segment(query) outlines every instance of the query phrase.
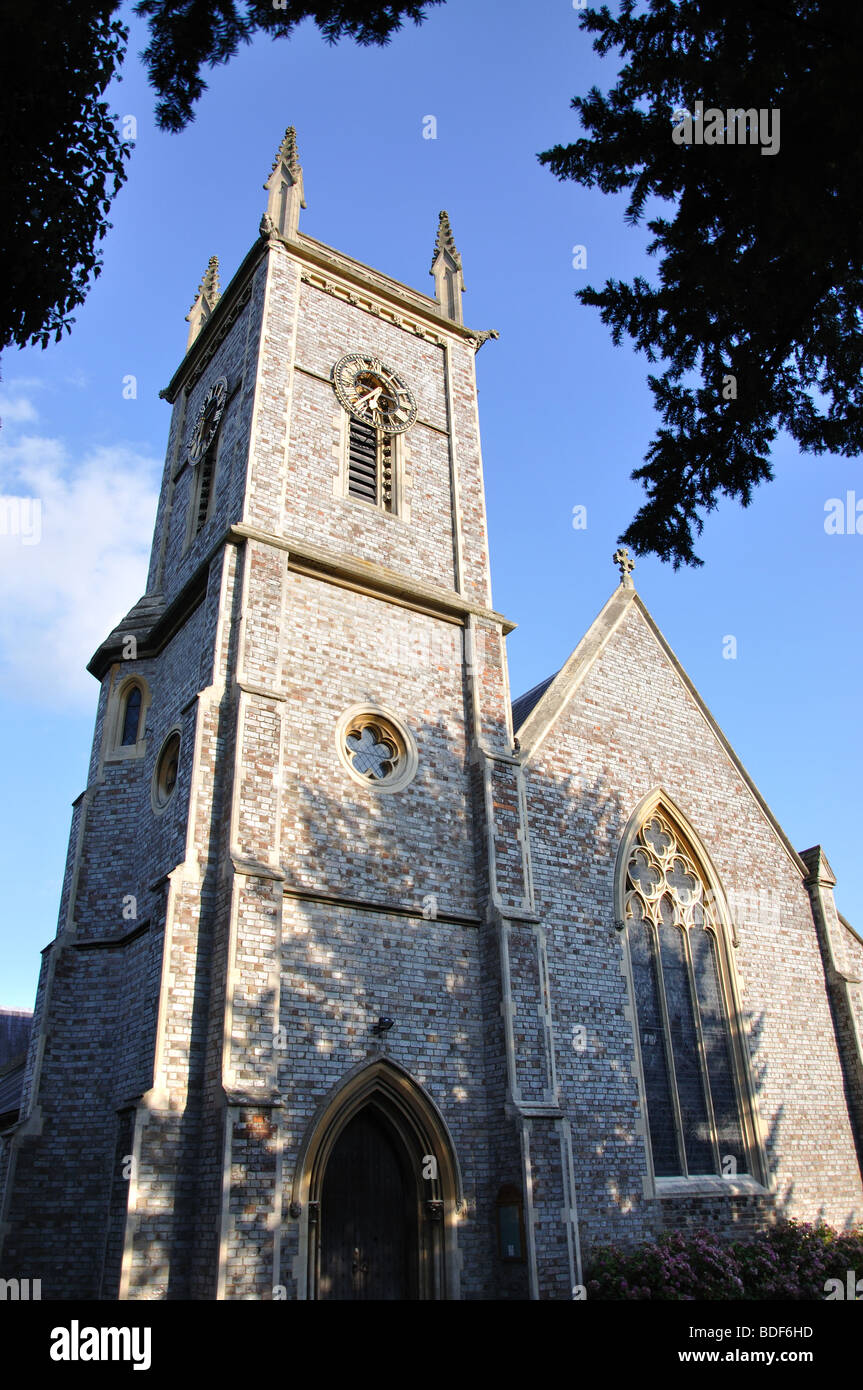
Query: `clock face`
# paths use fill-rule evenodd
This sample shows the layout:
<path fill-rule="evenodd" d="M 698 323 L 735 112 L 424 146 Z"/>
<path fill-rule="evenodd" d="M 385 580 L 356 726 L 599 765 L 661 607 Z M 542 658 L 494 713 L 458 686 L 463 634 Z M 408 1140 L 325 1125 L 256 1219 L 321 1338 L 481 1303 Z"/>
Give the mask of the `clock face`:
<path fill-rule="evenodd" d="M 197 461 L 206 453 L 216 434 L 226 402 L 227 394 L 227 383 L 225 378 L 219 378 L 208 390 L 201 405 L 189 439 L 188 449 L 192 461 Z"/>
<path fill-rule="evenodd" d="M 374 426 L 389 434 L 401 433 L 411 427 L 417 417 L 417 407 L 412 393 L 391 368 L 372 355 L 357 353 L 344 356 L 333 368 L 333 385 L 341 404 L 356 418 Z"/>

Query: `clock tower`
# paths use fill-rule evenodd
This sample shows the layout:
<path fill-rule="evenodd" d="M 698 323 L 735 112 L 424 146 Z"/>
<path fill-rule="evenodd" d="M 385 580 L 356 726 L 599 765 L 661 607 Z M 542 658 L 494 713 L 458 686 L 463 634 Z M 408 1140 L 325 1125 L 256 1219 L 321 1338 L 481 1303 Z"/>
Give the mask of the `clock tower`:
<path fill-rule="evenodd" d="M 21 1122 L 11 1139 L 1 1233 L 3 1269 L 29 1271 L 48 1298 L 417 1299 L 568 1297 L 579 1273 L 569 1129 L 557 1101 L 544 939 L 534 902 L 522 772 L 514 745 L 505 651 L 510 624 L 492 607 L 475 377 L 476 352 L 492 334 L 463 324 L 463 271 L 447 215 L 440 213 L 431 298 L 299 231 L 303 178 L 293 129 L 287 131 L 266 184 L 268 203 L 256 241 L 223 292 L 213 257 L 190 311 L 187 352 L 163 393 L 173 412 L 146 591 L 89 662 L 101 689 L 88 785 L 76 800 L 57 938 L 45 949 Z"/>

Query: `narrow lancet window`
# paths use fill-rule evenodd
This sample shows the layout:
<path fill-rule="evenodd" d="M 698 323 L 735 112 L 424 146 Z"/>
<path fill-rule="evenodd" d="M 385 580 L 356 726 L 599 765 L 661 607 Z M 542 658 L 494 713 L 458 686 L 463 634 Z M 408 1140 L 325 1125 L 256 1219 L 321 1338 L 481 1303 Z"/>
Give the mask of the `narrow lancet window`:
<path fill-rule="evenodd" d="M 138 734 L 142 701 L 142 694 L 140 686 L 133 684 L 126 697 L 124 707 L 121 746 L 127 746 L 134 745 L 138 740 Z"/>

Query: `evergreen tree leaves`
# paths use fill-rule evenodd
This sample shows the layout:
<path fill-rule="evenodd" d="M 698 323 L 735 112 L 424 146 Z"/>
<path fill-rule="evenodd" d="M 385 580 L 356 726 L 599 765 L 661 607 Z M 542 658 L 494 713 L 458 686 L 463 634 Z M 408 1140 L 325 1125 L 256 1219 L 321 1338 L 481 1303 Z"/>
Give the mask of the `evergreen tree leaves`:
<path fill-rule="evenodd" d="M 652 0 L 648 8 L 623 0 L 616 17 L 605 7 L 583 11 L 582 22 L 600 55 L 617 49 L 624 61 L 613 89 L 604 97 L 596 88 L 572 101 L 587 136 L 538 156 L 556 176 L 609 192 L 630 191 L 625 218 L 636 225 L 646 214 L 657 275 L 582 289 L 577 298 L 597 308 L 618 345 L 625 336 L 663 371 L 647 377 L 662 421 L 634 478 L 642 481 L 648 498 L 620 539 L 641 554 L 652 552 L 674 564 L 700 565 L 693 542 L 723 495 L 748 506 L 756 486 L 772 477 L 769 449 L 782 428 L 807 452 L 857 455 L 863 447 L 863 323 L 863 221 L 859 212 L 863 143 L 851 93 L 856 87 L 863 33 L 861 15 L 834 0 L 768 5 L 729 0 L 720 7 L 703 0 Z M 727 138 L 740 119 L 725 122 L 725 144 L 676 143 L 671 134 L 682 110 L 694 116 L 697 102 L 710 109 L 779 112 L 778 149 L 769 154 L 766 138 L 740 143 L 744 128 Z"/>

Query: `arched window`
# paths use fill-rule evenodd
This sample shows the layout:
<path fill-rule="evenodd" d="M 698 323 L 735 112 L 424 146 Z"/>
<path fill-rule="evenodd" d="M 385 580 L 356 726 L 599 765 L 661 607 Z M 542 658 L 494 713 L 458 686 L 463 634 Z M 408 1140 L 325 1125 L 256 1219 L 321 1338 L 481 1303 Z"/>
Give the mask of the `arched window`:
<path fill-rule="evenodd" d="M 103 727 L 103 744 L 104 758 L 107 763 L 139 759 L 146 756 L 146 743 L 148 716 L 151 700 L 151 693 L 146 678 L 136 672 L 133 676 L 123 664 L 116 667 L 111 680 Z"/>
<path fill-rule="evenodd" d="M 142 702 L 142 691 L 140 685 L 134 684 L 128 688 L 123 707 L 121 746 L 128 746 L 136 744 L 138 740 Z"/>
<path fill-rule="evenodd" d="M 735 1176 L 752 1172 L 743 1059 L 736 1039 L 725 943 L 717 896 L 697 855 L 671 817 L 657 806 L 647 815 L 630 844 L 626 857 L 624 890 L 625 916 L 649 1136 L 655 1177 Z"/>

